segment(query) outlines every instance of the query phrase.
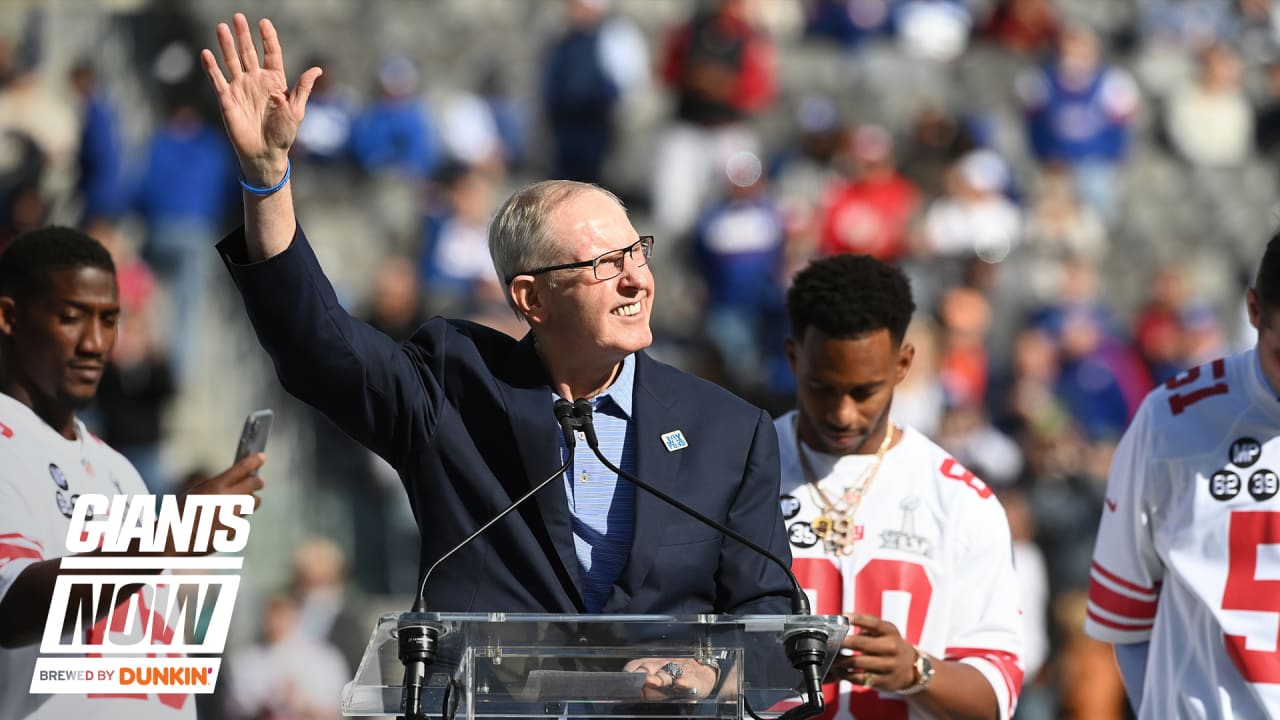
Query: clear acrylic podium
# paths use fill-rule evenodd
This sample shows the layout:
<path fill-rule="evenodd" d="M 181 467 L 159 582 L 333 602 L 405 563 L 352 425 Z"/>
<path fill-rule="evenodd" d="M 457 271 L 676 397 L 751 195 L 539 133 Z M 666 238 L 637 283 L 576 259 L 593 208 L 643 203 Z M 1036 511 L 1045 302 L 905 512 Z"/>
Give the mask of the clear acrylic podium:
<path fill-rule="evenodd" d="M 843 616 L 753 615 L 749 616 L 557 615 L 529 614 L 408 613 L 383 615 L 377 623 L 353 681 L 343 689 L 343 716 L 397 716 L 402 714 L 404 667 L 398 657 L 398 627 L 426 623 L 439 630 L 436 660 L 426 669 L 421 708 L 433 720 L 479 720 L 483 718 L 713 718 L 737 720 L 751 714 L 769 720 L 802 703 L 802 677 L 790 664 L 783 649 L 784 639 L 796 633 L 817 628 L 828 637 L 824 675 L 850 626 Z M 686 659 L 719 665 L 719 685 L 707 696 L 646 699 L 641 692 L 645 674 L 622 671 L 628 661 L 645 658 Z"/>

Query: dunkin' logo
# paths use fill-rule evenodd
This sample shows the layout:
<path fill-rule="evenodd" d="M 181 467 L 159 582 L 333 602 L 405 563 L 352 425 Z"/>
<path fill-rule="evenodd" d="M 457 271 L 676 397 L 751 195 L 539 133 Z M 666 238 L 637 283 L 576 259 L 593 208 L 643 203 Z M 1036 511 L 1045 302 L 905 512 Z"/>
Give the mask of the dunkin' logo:
<path fill-rule="evenodd" d="M 119 668 L 121 686 L 129 686 L 133 685 L 146 686 L 159 685 L 168 688 L 188 686 L 209 686 L 209 679 L 215 669 L 209 666 L 195 667 L 124 667 Z"/>

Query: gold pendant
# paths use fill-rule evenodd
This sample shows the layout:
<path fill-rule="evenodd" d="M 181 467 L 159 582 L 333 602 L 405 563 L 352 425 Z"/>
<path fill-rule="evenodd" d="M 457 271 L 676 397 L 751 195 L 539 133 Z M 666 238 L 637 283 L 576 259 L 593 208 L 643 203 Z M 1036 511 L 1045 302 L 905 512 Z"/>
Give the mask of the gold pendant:
<path fill-rule="evenodd" d="M 852 554 L 857 541 L 855 526 L 851 518 L 843 516 L 836 519 L 831 530 L 832 541 L 838 554 L 848 556 Z"/>
<path fill-rule="evenodd" d="M 821 539 L 826 540 L 828 536 L 832 531 L 834 523 L 831 517 L 824 513 L 815 518 L 811 523 L 811 528 L 816 535 Z"/>
<path fill-rule="evenodd" d="M 857 540 L 856 526 L 848 516 L 838 515 L 833 516 L 825 513 L 815 518 L 811 523 L 811 528 L 815 535 L 823 541 L 827 553 L 846 556 L 851 555 Z"/>

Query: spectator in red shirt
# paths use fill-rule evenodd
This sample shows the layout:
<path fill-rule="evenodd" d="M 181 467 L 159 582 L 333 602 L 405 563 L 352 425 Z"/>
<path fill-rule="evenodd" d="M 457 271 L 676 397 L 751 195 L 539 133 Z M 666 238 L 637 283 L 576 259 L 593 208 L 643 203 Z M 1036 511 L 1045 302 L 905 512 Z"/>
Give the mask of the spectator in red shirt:
<path fill-rule="evenodd" d="M 712 179 L 721 173 L 733 155 L 744 152 L 760 156 L 759 138 L 744 122 L 773 102 L 776 90 L 775 48 L 769 37 L 752 23 L 745 0 L 719 0 L 710 10 L 696 13 L 691 20 L 669 34 L 660 62 L 662 80 L 675 92 L 674 120 L 662 132 L 657 145 L 651 197 L 656 221 L 665 233 L 679 237 L 689 232 L 708 199 L 708 190 L 722 185 Z"/>
<path fill-rule="evenodd" d="M 1060 30 L 1059 13 L 1051 0 L 1002 0 L 982 27 L 982 34 L 1012 52 L 1022 56 L 1037 56 L 1053 50 Z"/>
<path fill-rule="evenodd" d="M 851 136 L 849 146 L 855 176 L 848 182 L 837 182 L 827 192 L 821 225 L 821 249 L 823 256 L 843 253 L 868 254 L 885 261 L 894 261 L 907 254 L 909 249 L 908 236 L 910 225 L 920 206 L 920 193 L 914 184 L 899 174 L 894 160 L 892 138 L 882 127 L 867 125 L 857 129 Z"/>
<path fill-rule="evenodd" d="M 706 127 L 713 127 L 738 121 L 766 107 L 774 98 L 776 87 L 773 43 L 754 27 L 747 13 L 745 0 L 720 0 L 710 12 L 698 13 L 686 24 L 676 29 L 669 38 L 662 60 L 662 79 L 677 92 L 676 116 L 679 120 Z"/>

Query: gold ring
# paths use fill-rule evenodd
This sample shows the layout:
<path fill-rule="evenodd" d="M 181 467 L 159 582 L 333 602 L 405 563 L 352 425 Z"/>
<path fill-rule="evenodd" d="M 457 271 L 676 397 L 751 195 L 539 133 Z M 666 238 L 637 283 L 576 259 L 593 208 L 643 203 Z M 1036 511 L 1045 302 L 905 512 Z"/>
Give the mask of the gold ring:
<path fill-rule="evenodd" d="M 861 683 L 863 687 L 869 688 L 873 687 L 875 679 L 875 675 L 869 671 L 864 671 L 864 675 Z"/>

